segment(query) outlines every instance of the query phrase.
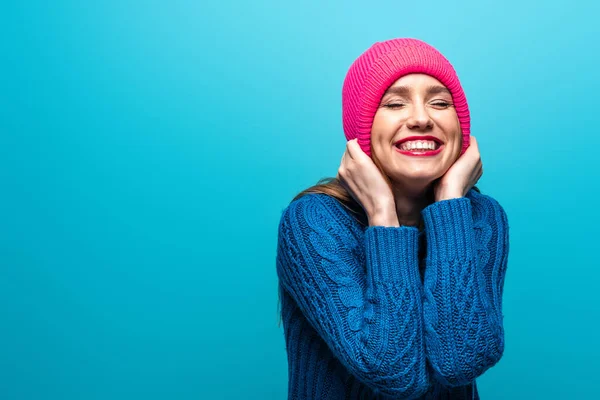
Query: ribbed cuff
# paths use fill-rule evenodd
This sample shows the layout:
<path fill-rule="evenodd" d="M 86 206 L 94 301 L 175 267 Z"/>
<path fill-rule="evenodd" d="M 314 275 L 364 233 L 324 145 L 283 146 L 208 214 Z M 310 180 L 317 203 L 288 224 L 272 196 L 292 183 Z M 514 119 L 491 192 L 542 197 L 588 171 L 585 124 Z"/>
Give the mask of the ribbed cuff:
<path fill-rule="evenodd" d="M 427 243 L 427 256 L 431 261 L 442 260 L 454 260 L 458 258 L 471 259 L 476 253 L 474 238 L 472 209 L 471 200 L 465 197 L 460 197 L 436 202 L 423 209 L 421 213 L 424 221 Z"/>
<path fill-rule="evenodd" d="M 404 226 L 397 227 L 371 226 L 366 229 L 365 236 L 365 240 L 367 263 L 370 268 L 370 277 L 374 283 L 385 282 L 389 283 L 394 282 L 404 282 L 416 279 L 420 279 L 418 270 L 419 266 L 418 252 L 419 240 L 418 236 L 419 232 L 417 228 Z"/>

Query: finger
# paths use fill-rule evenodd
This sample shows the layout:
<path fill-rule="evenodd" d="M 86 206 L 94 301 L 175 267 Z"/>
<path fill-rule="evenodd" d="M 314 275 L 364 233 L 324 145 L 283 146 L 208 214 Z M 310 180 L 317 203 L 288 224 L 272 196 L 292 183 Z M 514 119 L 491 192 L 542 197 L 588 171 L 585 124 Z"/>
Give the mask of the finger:
<path fill-rule="evenodd" d="M 346 152 L 347 154 L 347 146 L 342 153 L 342 155 L 340 161 L 340 166 L 344 165 L 345 160 L 347 155 Z"/>
<path fill-rule="evenodd" d="M 476 140 L 474 136 L 469 136 L 469 145 L 467 149 L 468 152 L 472 147 L 476 146 Z"/>
<path fill-rule="evenodd" d="M 477 140 L 475 137 L 476 136 L 471 136 L 470 139 L 470 145 L 474 147 L 478 150 L 479 148 Z"/>
<path fill-rule="evenodd" d="M 355 159 L 359 157 L 360 146 L 358 144 L 358 139 L 352 139 L 352 140 L 348 142 L 347 147 L 349 156 L 351 159 Z"/>
<path fill-rule="evenodd" d="M 465 153 L 469 153 L 469 157 L 477 158 L 477 159 L 481 160 L 481 155 L 477 141 L 474 137 L 471 137 L 470 144 Z"/>
<path fill-rule="evenodd" d="M 343 155 L 342 156 L 336 177 L 340 182 L 342 180 L 340 175 L 340 171 L 341 172 L 346 169 L 346 157 L 347 151 L 344 151 Z"/>

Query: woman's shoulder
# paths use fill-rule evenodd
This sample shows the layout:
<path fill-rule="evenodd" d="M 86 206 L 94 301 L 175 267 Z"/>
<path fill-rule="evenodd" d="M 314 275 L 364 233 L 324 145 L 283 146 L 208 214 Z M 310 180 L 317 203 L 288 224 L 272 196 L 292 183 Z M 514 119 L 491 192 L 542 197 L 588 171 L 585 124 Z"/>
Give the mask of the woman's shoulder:
<path fill-rule="evenodd" d="M 307 193 L 289 203 L 283 211 L 283 215 L 290 212 L 313 213 L 318 213 L 319 215 L 343 212 L 344 208 L 340 202 L 334 197 L 324 193 Z"/>
<path fill-rule="evenodd" d="M 476 190 L 472 188 L 466 193 L 465 197 L 469 198 L 474 207 L 481 209 L 492 210 L 505 215 L 505 210 L 497 199 L 489 194 L 483 193 L 479 190 Z"/>
<path fill-rule="evenodd" d="M 316 223 L 326 225 L 331 225 L 335 220 L 335 223 L 353 223 L 354 220 L 349 211 L 342 204 L 339 200 L 334 197 L 324 193 L 307 193 L 294 200 L 283 209 L 281 216 L 281 220 L 286 220 L 296 222 L 300 220 L 310 221 L 312 224 Z"/>
<path fill-rule="evenodd" d="M 498 202 L 495 198 L 488 193 L 484 193 L 478 188 L 471 188 L 467 193 L 465 197 L 469 198 L 472 200 L 481 201 Z"/>

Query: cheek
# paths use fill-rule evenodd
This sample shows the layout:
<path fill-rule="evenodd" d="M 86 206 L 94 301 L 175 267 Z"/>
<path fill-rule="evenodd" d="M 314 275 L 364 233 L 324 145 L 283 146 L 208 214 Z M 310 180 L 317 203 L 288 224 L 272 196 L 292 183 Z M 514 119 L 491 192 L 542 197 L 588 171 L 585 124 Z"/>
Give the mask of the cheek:
<path fill-rule="evenodd" d="M 461 154 L 461 143 L 460 139 L 457 139 L 454 143 L 453 147 L 449 153 L 449 160 L 450 164 L 453 164 L 460 158 Z"/>
<path fill-rule="evenodd" d="M 384 142 L 393 136 L 399 125 L 397 118 L 393 118 L 389 116 L 380 115 L 375 118 L 371 128 L 371 136 L 373 141 L 377 141 Z"/>

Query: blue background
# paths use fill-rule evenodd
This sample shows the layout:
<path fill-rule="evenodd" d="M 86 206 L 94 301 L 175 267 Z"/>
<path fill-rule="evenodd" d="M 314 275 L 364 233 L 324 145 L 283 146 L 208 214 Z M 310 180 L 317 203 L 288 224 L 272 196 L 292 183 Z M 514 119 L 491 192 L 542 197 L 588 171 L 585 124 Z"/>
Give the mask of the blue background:
<path fill-rule="evenodd" d="M 499 5 L 481 1 L 446 2 L 252 1 L 101 1 L 3 2 L 0 8 L 0 179 L 0 397 L 4 399 L 286 399 L 287 365 L 282 329 L 277 317 L 276 232 L 280 213 L 295 194 L 326 176 L 335 176 L 345 144 L 341 121 L 341 84 L 349 66 L 371 43 L 396 37 L 416 37 L 434 45 L 455 65 L 470 104 L 473 134 L 478 138 L 485 173 L 477 186 L 503 204 L 510 221 L 511 245 L 504 300 L 506 347 L 503 359 L 478 380 L 483 400 L 585 398 L 596 392 L 599 350 L 598 264 L 598 113 L 600 90 L 598 76 L 599 7 L 591 2 L 502 1 Z"/>

